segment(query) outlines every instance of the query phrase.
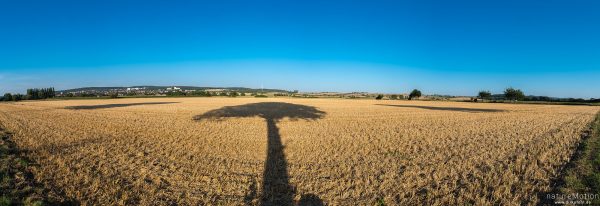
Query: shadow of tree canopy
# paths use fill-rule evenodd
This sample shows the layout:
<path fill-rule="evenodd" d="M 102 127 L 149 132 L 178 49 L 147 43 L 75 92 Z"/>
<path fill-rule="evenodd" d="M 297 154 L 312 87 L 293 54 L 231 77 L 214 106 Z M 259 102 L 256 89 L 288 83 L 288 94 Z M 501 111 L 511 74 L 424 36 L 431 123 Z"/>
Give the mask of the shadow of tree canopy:
<path fill-rule="evenodd" d="M 434 110 L 449 111 L 470 112 L 502 112 L 506 110 L 496 109 L 491 109 L 471 108 L 450 107 L 437 107 L 429 106 L 409 105 L 397 105 L 381 104 L 377 104 L 375 105 L 386 106 L 397 107 L 412 108 L 416 108 Z"/>
<path fill-rule="evenodd" d="M 254 103 L 236 106 L 228 106 L 218 109 L 209 111 L 201 115 L 197 115 L 193 119 L 198 121 L 203 120 L 212 120 L 221 121 L 227 118 L 256 117 L 260 117 L 265 119 L 267 124 L 267 145 L 267 154 L 263 176 L 261 205 L 294 205 L 293 198 L 296 192 L 294 187 L 289 184 L 289 176 L 287 170 L 287 164 L 280 135 L 276 123 L 282 119 L 287 118 L 291 120 L 305 119 L 306 120 L 316 120 L 324 117 L 326 113 L 310 106 L 278 102 L 265 102 L 261 103 Z M 300 201 L 297 205 L 323 205 L 321 200 L 315 195 L 309 194 L 310 199 Z M 254 192 L 249 196 L 255 196 Z M 248 197 L 249 200 L 255 197 Z"/>
<path fill-rule="evenodd" d="M 302 119 L 309 120 L 314 120 L 322 118 L 326 113 L 317 109 L 314 107 L 289 103 L 275 102 L 264 102 L 260 103 L 254 103 L 236 106 L 228 106 L 218 109 L 209 111 L 201 115 L 194 116 L 194 120 L 208 119 L 221 121 L 227 118 L 254 117 L 261 117 L 268 120 L 278 121 L 284 118 L 289 118 L 292 120 Z"/>
<path fill-rule="evenodd" d="M 130 106 L 147 105 L 152 105 L 169 104 L 180 103 L 178 102 L 145 102 L 141 103 L 132 103 L 114 104 L 94 105 L 88 105 L 72 106 L 68 106 L 64 109 L 81 110 L 102 109 L 109 108 L 126 107 Z"/>
<path fill-rule="evenodd" d="M 0 162 L 5 165 L 0 166 L 0 178 L 2 181 L 0 184 L 0 197 L 9 202 L 7 205 L 39 205 L 29 203 L 29 197 L 36 197 L 37 201 L 32 202 L 43 203 L 40 205 L 81 205 L 80 202 L 68 196 L 52 184 L 44 184 L 35 180 L 36 178 L 29 167 L 18 166 L 24 164 L 32 166 L 38 166 L 40 165 L 28 157 L 32 150 L 19 148 L 13 140 L 13 134 L 0 127 L 0 156 Z"/>

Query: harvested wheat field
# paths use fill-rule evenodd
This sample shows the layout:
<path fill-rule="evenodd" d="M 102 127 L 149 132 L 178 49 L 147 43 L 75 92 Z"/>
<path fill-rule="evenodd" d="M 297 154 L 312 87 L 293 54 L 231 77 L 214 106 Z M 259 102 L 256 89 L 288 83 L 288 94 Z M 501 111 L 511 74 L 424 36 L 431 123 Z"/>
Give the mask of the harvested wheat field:
<path fill-rule="evenodd" d="M 590 106 L 531 105 L 515 104 L 485 104 L 420 101 L 258 98 L 172 98 L 20 102 L 0 104 L 0 126 L 13 133 L 13 141 L 37 163 L 32 169 L 35 179 L 65 196 L 86 205 L 140 204 L 145 205 L 181 204 L 186 205 L 210 204 L 235 205 L 287 205 L 291 204 L 368 205 L 384 202 L 388 205 L 428 205 L 497 204 L 506 205 L 535 204 L 540 200 L 538 195 L 549 190 L 551 180 L 559 175 L 560 168 L 568 162 L 588 124 L 592 121 L 599 108 Z"/>

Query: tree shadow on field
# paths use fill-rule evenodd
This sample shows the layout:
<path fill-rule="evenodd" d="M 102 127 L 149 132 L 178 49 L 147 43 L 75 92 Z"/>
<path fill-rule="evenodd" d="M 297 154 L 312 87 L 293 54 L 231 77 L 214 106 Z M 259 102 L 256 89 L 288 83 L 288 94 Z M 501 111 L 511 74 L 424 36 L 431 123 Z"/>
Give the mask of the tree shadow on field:
<path fill-rule="evenodd" d="M 408 105 L 399 105 L 381 104 L 377 104 L 375 105 L 384 106 L 398 107 L 411 108 L 416 108 L 433 110 L 448 111 L 470 112 L 502 112 L 506 110 L 495 109 L 491 109 L 471 108 L 449 107 L 436 107 L 428 106 Z"/>
<path fill-rule="evenodd" d="M 203 119 L 221 121 L 227 118 L 254 117 L 260 117 L 266 120 L 268 133 L 267 138 L 267 154 L 263 176 L 261 205 L 294 205 L 293 198 L 296 192 L 294 187 L 289 184 L 289 176 L 287 170 L 287 162 L 285 158 L 284 150 L 278 128 L 275 124 L 282 119 L 287 118 L 294 120 L 302 119 L 309 120 L 316 120 L 322 118 L 326 113 L 310 106 L 276 102 L 265 102 L 263 103 L 254 103 L 236 106 L 228 106 L 207 112 L 201 115 L 194 116 L 194 120 L 199 121 Z M 311 199 L 303 199 L 299 201 L 297 205 L 323 205 L 321 200 L 314 194 L 305 195 Z"/>
<path fill-rule="evenodd" d="M 109 108 L 126 107 L 130 106 L 147 105 L 154 105 L 169 104 L 180 103 L 178 102 L 146 102 L 142 103 L 132 103 L 114 104 L 94 105 L 88 105 L 72 106 L 68 106 L 64 108 L 66 109 L 79 110 L 83 110 L 102 109 Z"/>
<path fill-rule="evenodd" d="M 0 178 L 3 182 L 0 183 L 0 196 L 4 197 L 5 201 L 9 201 L 8 205 L 61 205 L 65 206 L 80 205 L 78 201 L 69 197 L 60 189 L 50 183 L 43 183 L 35 178 L 32 168 L 39 169 L 39 164 L 34 160 L 29 158 L 32 151 L 24 148 L 19 148 L 12 138 L 12 134 L 0 127 L 0 162 L 8 164 L 0 166 Z"/>

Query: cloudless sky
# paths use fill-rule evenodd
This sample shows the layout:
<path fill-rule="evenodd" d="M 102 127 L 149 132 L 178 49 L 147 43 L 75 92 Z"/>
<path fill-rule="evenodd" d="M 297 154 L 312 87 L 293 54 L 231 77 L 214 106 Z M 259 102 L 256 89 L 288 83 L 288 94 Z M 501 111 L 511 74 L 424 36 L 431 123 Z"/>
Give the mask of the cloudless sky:
<path fill-rule="evenodd" d="M 209 1 L 137 1 L 115 0 L 89 1 L 0 0 L 0 92 L 24 92 L 26 88 L 54 86 L 59 89 L 93 86 L 169 85 L 262 87 L 306 91 L 359 91 L 401 93 L 418 87 L 426 94 L 474 95 L 482 88 L 499 94 L 508 86 L 519 88 L 528 94 L 564 97 L 600 98 L 600 1 L 590 0 L 557 1 L 553 0 L 449 1 L 332 1 L 263 1 L 231 0 Z"/>

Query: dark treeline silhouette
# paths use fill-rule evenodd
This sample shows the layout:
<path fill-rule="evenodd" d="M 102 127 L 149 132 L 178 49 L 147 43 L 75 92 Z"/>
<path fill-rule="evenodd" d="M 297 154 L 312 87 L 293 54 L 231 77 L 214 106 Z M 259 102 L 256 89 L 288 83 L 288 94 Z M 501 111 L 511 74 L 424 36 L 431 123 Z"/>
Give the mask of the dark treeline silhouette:
<path fill-rule="evenodd" d="M 55 90 L 52 86 L 48 88 L 33 88 L 27 89 L 27 91 L 26 95 L 16 93 L 18 94 L 5 93 L 0 99 L 2 101 L 10 101 L 31 100 L 35 100 L 51 98 L 55 97 Z"/>
<path fill-rule="evenodd" d="M 484 100 L 489 100 L 492 102 L 507 100 L 514 101 L 529 101 L 544 102 L 581 103 L 600 103 L 600 99 L 590 98 L 591 99 L 575 98 L 560 98 L 544 96 L 527 95 L 526 96 L 522 90 L 510 87 L 505 89 L 503 94 L 496 94 L 492 95 L 488 90 L 483 90 L 478 93 L 477 98 Z M 477 101 L 476 97 L 475 99 L 470 100 L 473 101 Z"/>
<path fill-rule="evenodd" d="M 537 101 L 556 102 L 569 102 L 588 103 L 600 103 L 600 98 L 596 99 L 594 98 L 586 99 L 588 100 L 581 98 L 553 98 L 545 96 L 528 96 L 524 98 L 523 101 Z"/>
<path fill-rule="evenodd" d="M 199 97 L 203 97 L 222 96 L 236 97 L 239 96 L 245 96 L 245 93 L 242 92 L 242 93 L 234 91 L 222 92 L 199 91 L 187 92 L 187 93 L 182 91 L 172 91 L 174 92 L 169 92 L 165 94 L 168 96 L 182 96 Z"/>
<path fill-rule="evenodd" d="M 44 99 L 51 98 L 55 97 L 55 91 L 53 87 L 49 87 L 51 88 L 37 88 L 27 89 L 27 99 L 33 100 L 40 99 Z"/>

